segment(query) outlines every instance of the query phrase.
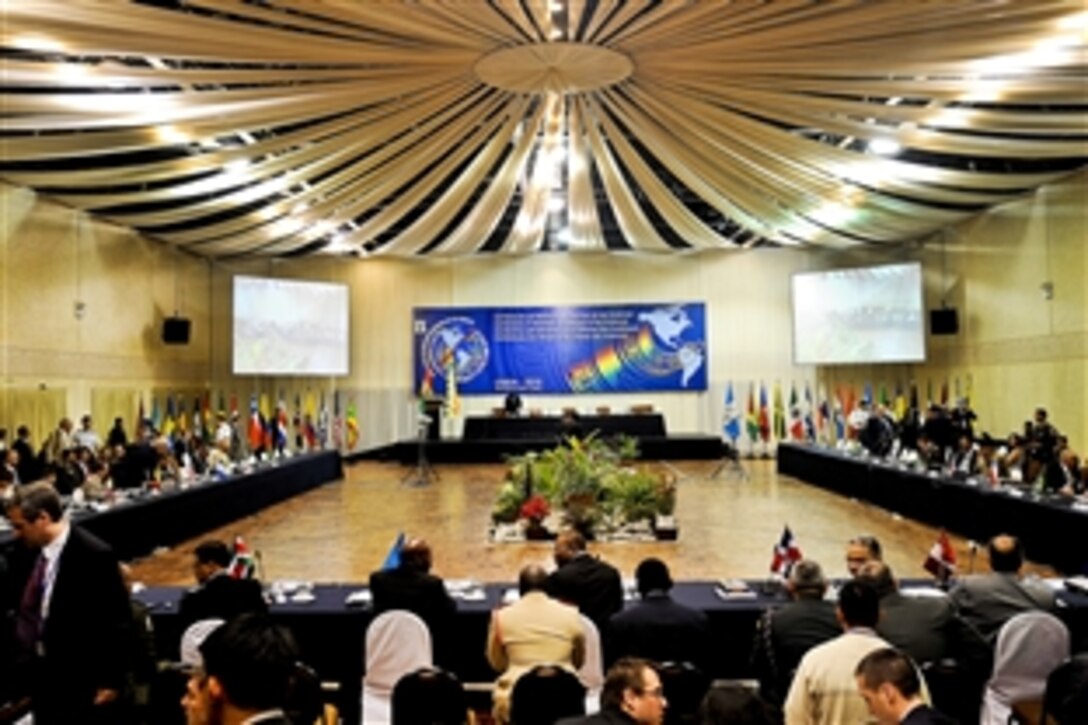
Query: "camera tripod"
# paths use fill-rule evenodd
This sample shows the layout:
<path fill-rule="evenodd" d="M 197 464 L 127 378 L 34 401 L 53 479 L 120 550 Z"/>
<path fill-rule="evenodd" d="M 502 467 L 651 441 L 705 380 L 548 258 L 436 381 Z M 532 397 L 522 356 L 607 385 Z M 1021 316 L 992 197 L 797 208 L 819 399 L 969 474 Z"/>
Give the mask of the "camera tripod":
<path fill-rule="evenodd" d="M 736 480 L 747 481 L 749 477 L 747 472 L 740 461 L 739 453 L 733 445 L 723 442 L 722 445 L 722 456 L 714 468 L 707 476 L 707 480 L 715 480 L 719 478 L 738 479 Z"/>
<path fill-rule="evenodd" d="M 423 487 L 440 480 L 439 474 L 429 463 L 426 454 L 427 429 L 431 421 L 430 417 L 422 416 L 419 420 L 417 426 L 417 454 L 415 467 L 405 475 L 401 482 L 403 486 L 418 487 Z"/>

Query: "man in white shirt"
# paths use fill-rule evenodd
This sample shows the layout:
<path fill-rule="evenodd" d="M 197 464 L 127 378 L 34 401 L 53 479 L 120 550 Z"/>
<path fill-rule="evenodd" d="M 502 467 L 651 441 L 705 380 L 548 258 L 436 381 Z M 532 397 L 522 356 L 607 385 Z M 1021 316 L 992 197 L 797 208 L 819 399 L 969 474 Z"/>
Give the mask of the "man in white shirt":
<path fill-rule="evenodd" d="M 188 725 L 292 725 L 285 712 L 286 698 L 299 656 L 297 647 L 289 631 L 272 623 L 266 615 L 245 614 L 216 629 L 199 646 L 203 666 L 191 673 L 182 702 Z"/>
<path fill-rule="evenodd" d="M 95 453 L 97 453 L 101 447 L 101 440 L 97 433 L 92 428 L 92 419 L 90 415 L 86 414 L 81 419 L 81 428 L 72 434 L 72 442 L 74 447 L 84 447 Z"/>
<path fill-rule="evenodd" d="M 855 671 L 860 661 L 870 653 L 890 646 L 874 632 L 879 616 L 879 599 L 872 586 L 856 581 L 849 581 L 840 589 L 837 616 L 845 631 L 842 635 L 811 650 L 803 657 L 793 680 L 784 708 L 786 725 L 839 725 L 843 723 L 863 723 L 868 721 L 869 711 L 866 702 L 858 692 Z M 930 697 L 922 684 L 922 699 L 928 703 Z"/>

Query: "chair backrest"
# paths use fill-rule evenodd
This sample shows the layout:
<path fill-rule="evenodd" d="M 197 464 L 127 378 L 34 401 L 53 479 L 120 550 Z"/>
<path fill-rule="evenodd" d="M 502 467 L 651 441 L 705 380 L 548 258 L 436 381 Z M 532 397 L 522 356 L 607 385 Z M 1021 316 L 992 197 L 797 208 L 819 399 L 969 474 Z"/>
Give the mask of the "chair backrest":
<path fill-rule="evenodd" d="M 223 619 L 214 618 L 195 621 L 185 630 L 180 641 L 180 660 L 183 666 L 192 667 L 202 667 L 203 661 L 199 649 L 204 640 L 216 629 L 225 623 Z"/>
<path fill-rule="evenodd" d="M 428 667 L 417 670 L 402 677 L 394 687 L 392 695 L 391 725 L 463 725 L 467 722 L 468 709 L 466 696 L 461 682 L 452 674 L 443 670 Z"/>
<path fill-rule="evenodd" d="M 319 676 L 312 668 L 302 662 L 296 663 L 295 668 L 286 697 L 285 710 L 291 722 L 309 725 L 316 722 L 325 723 L 325 697 L 323 693 Z"/>
<path fill-rule="evenodd" d="M 595 623 L 584 614 L 579 615 L 583 627 L 585 643 L 585 656 L 584 661 L 578 672 L 578 678 L 588 691 L 599 693 L 604 683 L 604 675 L 602 658 L 600 633 Z"/>
<path fill-rule="evenodd" d="M 422 619 L 410 612 L 402 610 L 391 610 L 380 615 L 372 621 L 366 632 L 365 674 L 364 684 L 372 690 L 389 693 L 402 676 L 433 665 L 432 643 L 429 631 Z"/>
<path fill-rule="evenodd" d="M 1040 697 L 1044 694 L 1047 676 L 1070 656 L 1070 635 L 1064 623 L 1052 614 L 1040 611 L 1031 611 L 1016 615 L 1003 625 L 998 635 L 994 658 L 993 674 L 987 685 L 987 694 L 1006 704 Z"/>
<path fill-rule="evenodd" d="M 537 665 L 517 679 L 511 695 L 510 725 L 552 725 L 556 720 L 585 714 L 586 689 L 576 676 L 562 667 L 555 665 Z"/>
<path fill-rule="evenodd" d="M 1062 725 L 1088 722 L 1088 653 L 1076 655 L 1053 671 L 1047 680 L 1044 704 L 1044 712 Z"/>
<path fill-rule="evenodd" d="M 668 662 L 660 665 L 657 669 L 668 706 L 665 715 L 665 725 L 695 723 L 699 707 L 710 686 L 709 678 L 699 669 L 687 662 Z"/>

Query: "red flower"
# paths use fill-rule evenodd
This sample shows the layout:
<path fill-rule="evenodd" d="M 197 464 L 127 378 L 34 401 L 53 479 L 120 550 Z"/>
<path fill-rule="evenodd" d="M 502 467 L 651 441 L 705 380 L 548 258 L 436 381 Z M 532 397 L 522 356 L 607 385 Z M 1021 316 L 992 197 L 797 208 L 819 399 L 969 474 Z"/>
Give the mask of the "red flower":
<path fill-rule="evenodd" d="M 545 518 L 549 513 L 550 509 L 546 500 L 541 495 L 533 495 L 522 504 L 520 511 L 520 517 L 526 519 L 539 521 Z"/>

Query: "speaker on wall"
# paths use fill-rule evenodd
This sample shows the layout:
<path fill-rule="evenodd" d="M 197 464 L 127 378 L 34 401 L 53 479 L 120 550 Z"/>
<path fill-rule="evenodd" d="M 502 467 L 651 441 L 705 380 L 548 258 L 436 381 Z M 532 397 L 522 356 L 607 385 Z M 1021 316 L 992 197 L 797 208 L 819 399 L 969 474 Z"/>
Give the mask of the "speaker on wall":
<path fill-rule="evenodd" d="M 932 335 L 953 335 L 957 334 L 959 330 L 958 313 L 955 307 L 930 310 L 930 327 Z"/>
<path fill-rule="evenodd" d="M 164 319 L 162 331 L 162 339 L 165 344 L 174 344 L 181 345 L 188 344 L 190 339 L 191 325 L 191 319 L 180 317 L 169 317 Z"/>

